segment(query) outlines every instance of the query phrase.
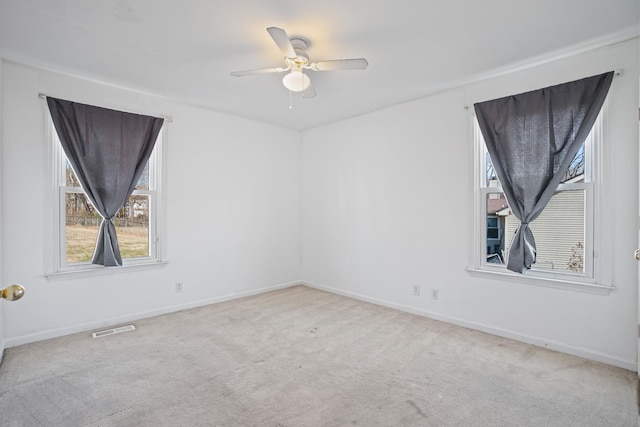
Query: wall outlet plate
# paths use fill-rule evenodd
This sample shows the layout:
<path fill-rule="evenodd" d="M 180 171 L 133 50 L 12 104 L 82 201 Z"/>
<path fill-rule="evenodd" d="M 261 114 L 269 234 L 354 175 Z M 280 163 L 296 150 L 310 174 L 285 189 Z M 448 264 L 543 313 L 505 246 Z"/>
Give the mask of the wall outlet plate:
<path fill-rule="evenodd" d="M 412 294 L 415 296 L 419 296 L 421 291 L 420 285 L 418 284 L 413 284 L 412 287 Z"/>

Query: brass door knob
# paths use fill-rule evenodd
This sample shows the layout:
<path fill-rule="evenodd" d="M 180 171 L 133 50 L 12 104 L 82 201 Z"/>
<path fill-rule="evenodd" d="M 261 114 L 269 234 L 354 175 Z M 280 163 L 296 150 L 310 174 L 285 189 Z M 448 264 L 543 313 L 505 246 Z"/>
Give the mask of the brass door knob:
<path fill-rule="evenodd" d="M 640 249 L 636 249 L 638 250 L 635 250 L 634 255 L 636 260 L 640 261 Z"/>
<path fill-rule="evenodd" d="M 0 291 L 0 298 L 5 299 L 9 301 L 15 301 L 23 297 L 25 291 L 24 287 L 18 284 L 13 284 L 4 289 Z"/>

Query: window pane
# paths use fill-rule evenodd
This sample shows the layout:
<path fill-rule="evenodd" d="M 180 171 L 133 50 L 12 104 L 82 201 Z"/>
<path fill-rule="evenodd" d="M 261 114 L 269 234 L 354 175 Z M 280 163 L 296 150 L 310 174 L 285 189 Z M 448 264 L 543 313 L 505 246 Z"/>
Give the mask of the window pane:
<path fill-rule="evenodd" d="M 530 224 L 536 243 L 537 253 L 534 268 L 562 272 L 584 273 L 585 215 L 585 190 L 567 190 L 555 194 L 539 217 Z M 505 232 L 508 237 L 513 235 L 519 222 L 512 214 L 505 218 Z M 507 236 L 506 251 L 510 247 L 511 241 Z"/>
<path fill-rule="evenodd" d="M 148 161 L 136 185 L 135 189 L 138 190 L 149 190 L 149 163 Z"/>
<path fill-rule="evenodd" d="M 492 263 L 503 263 L 504 259 L 504 234 L 505 216 L 510 213 L 506 199 L 502 193 L 492 193 L 487 195 L 486 204 L 486 222 L 487 226 L 486 231 L 486 261 Z"/>
<path fill-rule="evenodd" d="M 116 228 L 119 246 L 122 258 L 137 258 L 150 256 L 149 233 L 149 219 L 150 195 L 132 195 L 112 220 Z"/>
<path fill-rule="evenodd" d="M 95 246 L 100 218 L 99 214 L 95 211 L 83 193 L 67 193 L 67 263 L 82 262 L 89 262 L 92 258 Z M 149 233 L 149 195 L 132 195 L 112 220 L 115 226 L 122 259 L 146 257 L 150 256 Z M 136 185 L 136 190 L 149 190 L 149 163 L 147 162 L 144 170 Z M 73 170 L 67 160 L 66 165 L 66 185 L 80 188 L 79 182 Z"/>
<path fill-rule="evenodd" d="M 585 149 L 584 142 L 580 149 L 576 154 L 563 178 L 561 182 L 584 182 L 585 166 Z"/>
<path fill-rule="evenodd" d="M 65 171 L 65 185 L 71 187 L 81 187 L 81 186 L 68 160 L 66 160 L 65 165 L 66 166 Z"/>
<path fill-rule="evenodd" d="M 99 229 L 102 219 L 89 202 L 84 193 L 74 193 L 68 192 L 66 196 L 66 264 L 90 262 L 94 252 Z M 150 256 L 149 233 L 149 195 L 132 195 L 124 206 L 112 220 L 116 228 L 122 259 L 145 257 Z"/>
<path fill-rule="evenodd" d="M 485 152 L 485 159 L 486 183 L 487 186 L 497 186 L 497 180 L 497 176 L 491 160 L 490 156 L 488 152 Z M 493 182 L 496 183 L 496 184 L 492 185 L 489 185 Z"/>
<path fill-rule="evenodd" d="M 97 238 L 101 218 L 90 203 L 84 193 L 66 193 L 65 199 L 66 221 L 66 263 L 90 262 L 93 255 Z"/>

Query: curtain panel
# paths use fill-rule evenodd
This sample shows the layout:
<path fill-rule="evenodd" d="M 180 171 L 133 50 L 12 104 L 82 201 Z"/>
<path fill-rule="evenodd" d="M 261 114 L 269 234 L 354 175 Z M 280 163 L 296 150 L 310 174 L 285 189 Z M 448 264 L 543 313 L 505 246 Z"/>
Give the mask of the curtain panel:
<path fill-rule="evenodd" d="M 151 154 L 164 120 L 159 118 L 124 112 L 47 97 L 47 102 L 55 128 L 65 153 L 83 189 L 93 205 L 103 218 L 100 228 L 92 263 L 107 266 L 122 266 L 122 261 L 115 228 L 111 220 L 122 207 L 135 188 L 137 182 L 140 177 Z"/>
<path fill-rule="evenodd" d="M 508 256 L 507 269 L 524 274 L 536 261 L 536 249 L 535 240 L 529 224 L 538 217 L 553 195 L 574 157 L 586 139 L 601 109 L 613 79 L 613 71 L 603 74 L 520 94 L 474 104 L 477 119 L 496 173 L 512 212 L 521 223 L 514 235 Z"/>

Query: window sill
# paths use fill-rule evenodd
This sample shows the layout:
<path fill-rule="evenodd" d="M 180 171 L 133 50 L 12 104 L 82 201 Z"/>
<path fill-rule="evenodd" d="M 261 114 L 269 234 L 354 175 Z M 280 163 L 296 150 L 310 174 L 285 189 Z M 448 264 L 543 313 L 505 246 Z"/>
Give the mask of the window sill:
<path fill-rule="evenodd" d="M 163 268 L 168 264 L 168 261 L 160 261 L 156 262 L 152 262 L 132 264 L 126 264 L 120 267 L 88 266 L 85 268 L 72 270 L 68 270 L 49 273 L 44 274 L 48 281 L 55 281 L 89 277 L 107 275 L 121 273 L 127 273 L 137 271 L 142 271 Z"/>
<path fill-rule="evenodd" d="M 490 270 L 468 267 L 465 269 L 473 277 L 485 278 L 490 278 L 512 282 L 513 283 L 549 287 L 559 289 L 589 293 L 603 295 L 608 295 L 617 288 L 613 286 L 563 279 L 534 276 L 521 275 L 506 271 Z"/>

